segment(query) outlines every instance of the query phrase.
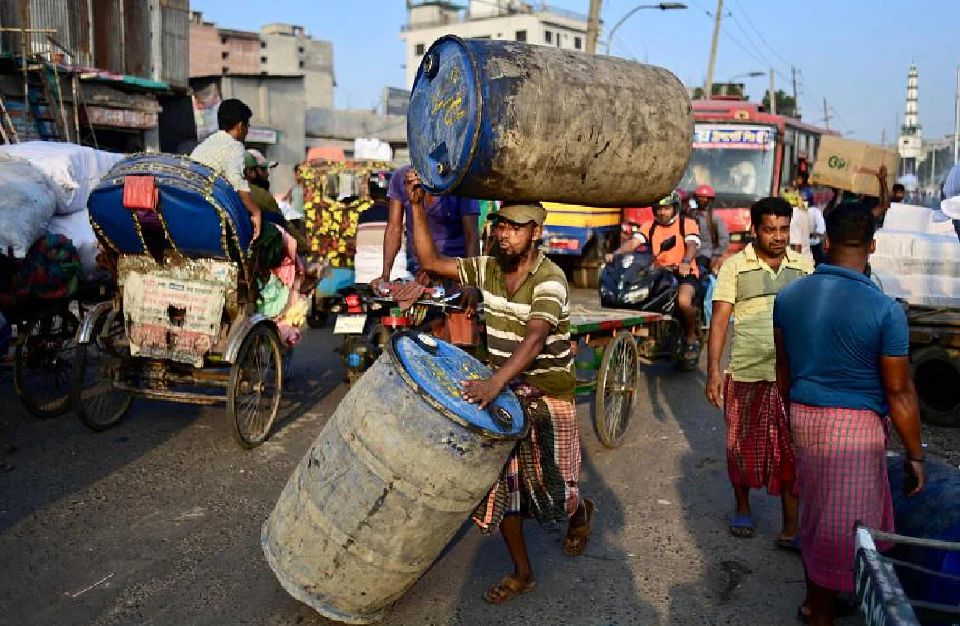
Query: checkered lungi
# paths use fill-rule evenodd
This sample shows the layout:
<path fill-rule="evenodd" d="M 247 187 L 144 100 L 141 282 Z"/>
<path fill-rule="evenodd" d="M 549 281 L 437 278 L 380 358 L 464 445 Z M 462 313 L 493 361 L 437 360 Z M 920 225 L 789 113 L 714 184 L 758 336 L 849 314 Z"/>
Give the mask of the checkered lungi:
<path fill-rule="evenodd" d="M 576 512 L 579 505 L 579 490 L 578 486 L 581 460 L 580 440 L 575 401 L 544 396 L 529 385 L 512 386 L 522 405 L 530 427 L 529 435 L 519 442 L 509 457 L 497 481 L 472 514 L 473 519 L 485 535 L 497 528 L 505 515 L 516 514 L 532 517 L 541 522 L 556 522 L 565 521 Z"/>
<path fill-rule="evenodd" d="M 887 433 L 882 417 L 873 411 L 791 404 L 791 427 L 797 459 L 797 489 L 801 503 L 799 533 L 803 561 L 810 580 L 821 587 L 842 592 L 853 591 L 855 548 L 854 524 L 859 520 L 870 528 L 893 532 L 893 509 L 887 473 L 886 447 Z"/>
<path fill-rule="evenodd" d="M 784 406 L 775 383 L 770 381 L 746 382 L 734 381 L 728 373 L 724 391 L 724 413 L 727 429 L 726 446 L 729 478 L 734 485 L 752 488 L 766 488 L 771 495 L 779 495 L 784 485 L 793 482 L 795 475 L 794 454 L 790 439 L 790 431 Z"/>

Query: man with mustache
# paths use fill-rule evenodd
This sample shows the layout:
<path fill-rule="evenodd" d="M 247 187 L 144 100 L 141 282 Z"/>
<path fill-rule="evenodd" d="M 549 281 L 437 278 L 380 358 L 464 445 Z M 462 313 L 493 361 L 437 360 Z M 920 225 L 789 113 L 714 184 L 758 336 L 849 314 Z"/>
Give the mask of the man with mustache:
<path fill-rule="evenodd" d="M 574 394 L 575 381 L 569 333 L 569 289 L 563 272 L 537 248 L 547 211 L 538 203 L 505 203 L 494 217 L 492 256 L 455 258 L 439 255 L 429 231 L 424 204 L 424 192 L 416 176 L 407 180 L 407 193 L 412 205 L 413 243 L 422 269 L 434 276 L 451 279 L 479 288 L 483 297 L 489 359 L 495 373 L 488 379 L 462 382 L 462 395 L 466 399 L 485 408 L 508 386 L 518 395 L 531 428 L 528 436 L 517 444 L 495 485 L 474 512 L 473 519 L 485 534 L 499 525 L 515 570 L 487 590 L 483 596 L 486 601 L 498 605 L 518 595 L 534 591 L 536 585 L 523 534 L 523 518 L 532 516 L 541 522 L 570 520 L 563 547 L 567 555 L 578 556 L 587 546 L 594 510 L 592 501 L 580 498 L 578 483 L 581 455 Z"/>

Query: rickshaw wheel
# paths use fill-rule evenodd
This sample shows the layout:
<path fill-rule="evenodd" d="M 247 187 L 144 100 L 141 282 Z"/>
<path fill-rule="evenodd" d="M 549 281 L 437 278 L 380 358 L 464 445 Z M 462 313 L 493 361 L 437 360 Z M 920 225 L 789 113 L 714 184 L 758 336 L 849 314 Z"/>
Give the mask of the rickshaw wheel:
<path fill-rule="evenodd" d="M 125 359 L 125 345 L 118 345 L 125 337 L 125 330 L 122 318 L 112 314 L 108 314 L 96 322 L 91 342 L 77 346 L 77 357 L 75 361 L 71 389 L 74 408 L 81 422 L 90 429 L 97 432 L 108 430 L 119 423 L 131 406 L 133 399 L 132 393 L 114 387 L 118 371 L 123 367 Z"/>
<path fill-rule="evenodd" d="M 327 323 L 328 315 L 326 312 L 312 312 L 308 314 L 306 321 L 308 326 L 312 329 L 319 329 L 324 327 Z"/>
<path fill-rule="evenodd" d="M 48 419 L 64 414 L 70 407 L 70 375 L 76 352 L 75 336 L 79 323 L 78 318 L 65 307 L 56 307 L 40 313 L 27 324 L 24 335 L 17 343 L 15 348 L 13 376 L 15 391 L 26 409 L 34 416 L 41 419 Z"/>
<path fill-rule="evenodd" d="M 279 338 L 275 330 L 265 325 L 258 325 L 253 328 L 243 341 L 236 360 L 231 368 L 227 397 L 227 413 L 233 427 L 234 436 L 243 447 L 252 448 L 262 444 L 267 438 L 278 413 L 282 390 L 282 353 Z"/>
<path fill-rule="evenodd" d="M 633 412 L 637 395 L 639 357 L 637 345 L 632 335 L 626 332 L 620 332 L 604 352 L 603 359 L 597 378 L 595 397 L 595 425 L 598 437 L 602 444 L 609 448 L 616 448 L 621 444 Z"/>

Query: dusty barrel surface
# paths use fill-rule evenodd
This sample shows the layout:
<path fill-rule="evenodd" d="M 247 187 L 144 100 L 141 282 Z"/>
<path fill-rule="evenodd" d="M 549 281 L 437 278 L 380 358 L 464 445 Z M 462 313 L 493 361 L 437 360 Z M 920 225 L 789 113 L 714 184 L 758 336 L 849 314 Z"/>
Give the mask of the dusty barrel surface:
<path fill-rule="evenodd" d="M 351 389 L 289 480 L 262 529 L 261 540 L 266 559 L 286 591 L 328 618 L 349 623 L 375 622 L 430 566 L 495 481 L 510 451 L 526 428 L 521 408 L 513 392 L 502 393 L 491 409 L 481 411 L 458 397 L 460 380 L 488 376 L 490 369 L 452 345 L 414 333 L 394 336 L 388 349 Z"/>
<path fill-rule="evenodd" d="M 447 35 L 435 41 L 422 60 L 412 90 L 407 119 L 411 160 L 430 192 L 494 199 L 562 202 L 600 206 L 642 206 L 669 193 L 680 180 L 690 156 L 694 124 L 691 104 L 683 84 L 667 69 L 618 59 L 513 42 L 463 39 Z"/>

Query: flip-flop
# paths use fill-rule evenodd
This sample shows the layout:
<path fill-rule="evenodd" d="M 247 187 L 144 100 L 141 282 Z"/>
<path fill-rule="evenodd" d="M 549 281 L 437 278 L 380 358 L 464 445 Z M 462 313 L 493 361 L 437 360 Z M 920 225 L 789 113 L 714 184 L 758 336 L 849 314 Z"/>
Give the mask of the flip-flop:
<path fill-rule="evenodd" d="M 740 539 L 746 539 L 754 537 L 755 525 L 751 515 L 734 515 L 733 519 L 730 526 L 730 531 L 733 536 Z M 738 530 L 744 531 L 746 532 L 737 532 Z"/>
<path fill-rule="evenodd" d="M 801 550 L 799 536 L 792 537 L 794 538 L 788 539 L 780 537 L 775 541 L 775 545 L 778 549 L 800 553 Z"/>
<path fill-rule="evenodd" d="M 536 587 L 536 581 L 532 580 L 525 584 L 511 576 L 506 576 L 497 583 L 491 587 L 484 593 L 483 598 L 486 602 L 496 605 L 500 605 L 517 596 L 535 591 Z"/>
<path fill-rule="evenodd" d="M 592 500 L 585 498 L 583 502 L 585 513 L 585 518 L 584 523 L 579 526 L 569 528 L 564 538 L 563 545 L 564 553 L 570 556 L 578 556 L 583 553 L 588 543 L 591 531 L 591 527 L 596 508 Z"/>

